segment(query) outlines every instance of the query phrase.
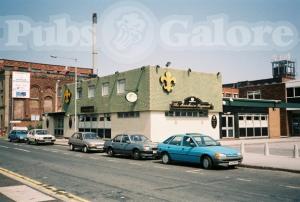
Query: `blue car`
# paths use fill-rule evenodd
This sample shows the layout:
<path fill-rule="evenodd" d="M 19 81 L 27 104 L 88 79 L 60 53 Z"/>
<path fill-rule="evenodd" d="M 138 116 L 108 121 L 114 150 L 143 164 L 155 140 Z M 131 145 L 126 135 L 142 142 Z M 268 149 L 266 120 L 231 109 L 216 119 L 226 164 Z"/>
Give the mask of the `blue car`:
<path fill-rule="evenodd" d="M 215 166 L 225 166 L 234 167 L 240 164 L 243 158 L 241 154 L 237 151 L 233 149 L 226 147 L 221 146 L 219 142 L 216 141 L 209 136 L 201 134 L 195 133 L 188 134 L 184 134 L 174 135 L 170 137 L 163 142 L 158 145 L 158 154 L 162 159 L 162 163 L 167 164 L 173 161 L 177 161 L 195 163 L 200 163 L 204 169 L 210 169 Z"/>
<path fill-rule="evenodd" d="M 10 142 L 14 141 L 21 142 L 25 142 L 27 138 L 27 135 L 28 131 L 24 130 L 12 130 L 9 134 L 8 138 Z"/>

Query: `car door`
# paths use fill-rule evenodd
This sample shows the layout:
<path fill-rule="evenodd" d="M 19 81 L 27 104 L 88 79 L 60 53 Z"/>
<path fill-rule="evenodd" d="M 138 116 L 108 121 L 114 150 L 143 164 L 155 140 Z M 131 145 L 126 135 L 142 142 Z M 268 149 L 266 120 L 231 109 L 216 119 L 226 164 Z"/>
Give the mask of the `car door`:
<path fill-rule="evenodd" d="M 131 147 L 130 139 L 128 135 L 123 135 L 122 138 L 120 145 L 120 151 L 124 154 L 131 154 L 132 151 L 130 150 L 132 150 Z"/>
<path fill-rule="evenodd" d="M 177 161 L 181 161 L 180 151 L 183 137 L 181 136 L 174 136 L 174 137 L 169 143 L 167 146 L 167 150 L 169 154 L 171 159 Z"/>
<path fill-rule="evenodd" d="M 10 139 L 11 141 L 12 139 L 12 141 L 16 139 L 15 135 L 15 131 L 11 131 L 9 135 Z"/>
<path fill-rule="evenodd" d="M 120 153 L 121 151 L 120 150 L 121 146 L 120 146 L 122 138 L 122 135 L 118 135 L 113 139 L 112 143 L 112 147 L 115 153 Z"/>
<path fill-rule="evenodd" d="M 69 143 L 73 145 L 76 145 L 77 135 L 77 133 L 74 133 L 69 139 Z"/>
<path fill-rule="evenodd" d="M 83 139 L 84 138 L 82 133 L 78 133 L 77 136 L 77 141 L 76 139 L 77 145 L 77 146 L 82 148 L 83 147 L 85 146 Z"/>
<path fill-rule="evenodd" d="M 184 136 L 183 139 L 182 144 L 178 152 L 180 153 L 180 160 L 183 161 L 197 163 L 199 163 L 200 159 L 200 155 L 196 152 L 198 151 L 196 145 L 196 144 L 192 138 L 193 137 L 188 136 Z"/>

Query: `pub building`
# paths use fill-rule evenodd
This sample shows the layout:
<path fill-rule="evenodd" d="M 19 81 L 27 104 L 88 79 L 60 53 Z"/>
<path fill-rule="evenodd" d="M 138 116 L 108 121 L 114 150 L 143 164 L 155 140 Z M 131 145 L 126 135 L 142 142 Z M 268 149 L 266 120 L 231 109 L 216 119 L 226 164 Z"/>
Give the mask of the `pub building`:
<path fill-rule="evenodd" d="M 174 134 L 187 133 L 201 133 L 206 134 L 216 139 L 220 138 L 219 116 L 222 111 L 222 83 L 221 74 L 195 72 L 190 69 L 185 69 L 162 68 L 158 66 L 146 66 L 123 72 L 116 72 L 112 75 L 84 80 L 78 82 L 76 91 L 77 97 L 77 125 L 78 131 L 89 131 L 97 133 L 100 138 L 112 138 L 118 134 L 127 133 L 136 133 L 143 134 L 152 140 L 159 142 Z M 75 131 L 75 93 L 74 84 L 66 84 L 63 90 L 64 95 L 62 99 L 63 105 L 63 112 L 55 113 L 49 113 L 44 115 L 44 128 L 48 129 L 51 134 L 54 130 L 53 123 L 57 117 L 64 117 L 63 125 L 65 138 L 70 137 Z"/>

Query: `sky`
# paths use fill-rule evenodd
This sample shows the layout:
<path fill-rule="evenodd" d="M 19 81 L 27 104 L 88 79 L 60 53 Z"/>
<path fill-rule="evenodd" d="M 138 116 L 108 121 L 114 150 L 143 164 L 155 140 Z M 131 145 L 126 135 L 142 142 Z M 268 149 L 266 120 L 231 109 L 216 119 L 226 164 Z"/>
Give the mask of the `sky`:
<path fill-rule="evenodd" d="M 300 21 L 300 0 L 163 0 L 118 1 L 106 0 L 2 0 L 0 8 L 0 58 L 7 59 L 22 60 L 43 63 L 69 65 L 85 67 L 92 67 L 92 49 L 91 44 L 77 45 L 81 42 L 91 42 L 92 36 L 89 32 L 84 32 L 84 28 L 91 25 L 92 13 L 97 13 L 98 19 L 96 30 L 97 41 L 96 46 L 96 63 L 97 71 L 100 76 L 106 75 L 119 71 L 123 71 L 147 65 L 159 65 L 163 68 L 169 60 L 172 68 L 186 69 L 190 68 L 195 71 L 214 73 L 221 72 L 223 77 L 223 83 L 268 78 L 272 76 L 271 62 L 275 56 L 290 57 L 296 61 L 297 72 L 300 76 L 300 69 L 297 63 L 300 59 L 300 45 L 299 41 Z M 47 45 L 39 43 L 39 30 L 54 24 L 53 19 L 67 19 L 67 26 L 78 30 L 75 34 L 81 33 L 77 44 L 63 47 L 63 38 L 59 42 L 58 37 L 64 36 L 63 31 L 59 31 L 55 39 L 51 37 L 52 32 L 46 30 L 41 37 L 49 36 Z M 207 47 L 206 40 L 212 40 L 210 33 L 217 35 L 222 32 L 214 30 L 209 19 L 223 19 L 226 23 L 224 44 L 220 47 L 214 44 Z M 8 44 L 8 39 L 12 40 L 16 33 L 12 24 L 7 25 L 9 20 L 23 20 L 30 24 L 31 28 L 35 27 L 22 36 L 22 29 L 19 30 L 21 46 Z M 264 48 L 253 45 L 256 36 L 251 31 L 257 26 L 269 26 L 274 32 L 263 37 L 264 42 L 272 44 Z M 276 44 L 279 39 L 274 34 L 276 29 L 281 26 L 289 27 L 293 32 L 293 37 L 285 36 L 284 41 L 292 40 L 292 44 L 284 47 Z M 236 33 L 235 37 L 246 44 L 239 46 L 234 46 L 234 37 L 229 44 L 229 33 Z M 232 32 L 228 31 L 235 25 L 243 26 L 244 32 Z M 78 58 L 77 63 L 66 58 Z M 199 33 L 199 26 L 206 32 Z M 202 43 L 197 44 L 199 35 Z M 168 23 L 174 26 L 168 29 Z M 56 59 L 49 57 L 56 54 Z"/>

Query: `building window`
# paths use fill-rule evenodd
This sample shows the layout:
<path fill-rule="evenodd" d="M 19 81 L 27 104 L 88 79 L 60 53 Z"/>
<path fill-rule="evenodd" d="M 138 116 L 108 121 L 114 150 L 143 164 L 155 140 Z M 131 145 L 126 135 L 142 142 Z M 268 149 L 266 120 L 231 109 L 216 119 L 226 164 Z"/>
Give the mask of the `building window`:
<path fill-rule="evenodd" d="M 60 86 L 58 89 L 57 96 L 60 97 L 62 96 L 62 88 Z"/>
<path fill-rule="evenodd" d="M 102 96 L 108 96 L 109 94 L 109 83 L 103 83 L 102 86 Z"/>
<path fill-rule="evenodd" d="M 295 90 L 295 97 L 300 97 L 300 87 L 296 87 Z"/>
<path fill-rule="evenodd" d="M 225 93 L 225 97 L 232 97 L 232 94 L 230 93 Z"/>
<path fill-rule="evenodd" d="M 121 79 L 123 80 L 118 80 L 117 83 L 117 94 L 124 94 L 125 92 L 125 79 Z"/>
<path fill-rule="evenodd" d="M 4 70 L 7 71 L 13 71 L 14 67 L 10 66 L 4 66 Z"/>
<path fill-rule="evenodd" d="M 138 112 L 119 112 L 117 114 L 119 119 L 120 118 L 136 118 L 140 116 L 140 113 Z"/>
<path fill-rule="evenodd" d="M 23 72 L 27 72 L 28 70 L 28 68 L 24 67 L 19 67 L 18 70 Z"/>
<path fill-rule="evenodd" d="M 261 99 L 261 92 L 259 91 L 248 91 L 247 94 L 248 99 Z"/>
<path fill-rule="evenodd" d="M 294 88 L 287 88 L 287 97 L 294 97 Z"/>
<path fill-rule="evenodd" d="M 88 98 L 91 98 L 95 97 L 95 86 L 93 85 L 94 86 L 89 86 L 88 89 Z"/>
<path fill-rule="evenodd" d="M 208 115 L 208 111 L 166 111 L 165 114 L 165 116 L 170 117 L 175 117 L 173 116 L 178 117 L 207 117 Z"/>
<path fill-rule="evenodd" d="M 79 99 L 83 98 L 82 97 L 82 88 L 78 88 L 77 90 L 77 94 L 76 98 Z"/>

